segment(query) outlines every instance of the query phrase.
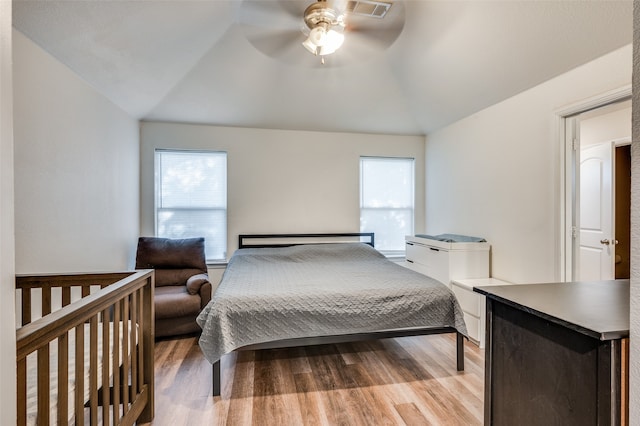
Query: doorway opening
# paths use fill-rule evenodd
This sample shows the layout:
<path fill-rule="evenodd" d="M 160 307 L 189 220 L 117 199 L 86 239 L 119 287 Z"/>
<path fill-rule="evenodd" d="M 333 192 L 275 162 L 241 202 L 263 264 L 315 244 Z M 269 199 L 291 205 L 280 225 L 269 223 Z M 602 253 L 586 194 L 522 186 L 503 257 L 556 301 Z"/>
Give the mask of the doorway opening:
<path fill-rule="evenodd" d="M 567 237 L 565 279 L 569 281 L 586 281 L 625 278 L 630 277 L 630 185 L 631 101 L 627 98 L 565 117 L 567 141 L 570 145 L 566 174 L 568 202 L 566 220 L 570 231 Z"/>
<path fill-rule="evenodd" d="M 615 184 L 614 189 L 616 196 L 614 201 L 615 217 L 615 236 L 617 243 L 615 247 L 615 279 L 629 279 L 631 263 L 630 258 L 631 238 L 631 234 L 630 230 L 631 226 L 630 220 L 631 200 L 631 143 L 616 147 L 614 165 L 615 163 Z"/>

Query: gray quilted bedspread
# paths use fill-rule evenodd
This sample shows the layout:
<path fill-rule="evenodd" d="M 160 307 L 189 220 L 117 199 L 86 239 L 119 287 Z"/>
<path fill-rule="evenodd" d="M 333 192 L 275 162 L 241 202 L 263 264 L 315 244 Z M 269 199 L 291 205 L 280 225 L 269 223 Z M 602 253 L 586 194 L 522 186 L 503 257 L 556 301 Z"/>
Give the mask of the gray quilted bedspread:
<path fill-rule="evenodd" d="M 396 264 L 368 245 L 357 243 L 305 245 L 281 248 L 260 248 L 240 249 L 235 252 L 211 301 L 196 319 L 203 330 L 199 343 L 206 358 L 212 363 L 220 359 L 222 355 L 247 345 L 294 338 L 324 336 L 421 327 L 453 327 L 463 334 L 467 334 L 461 309 L 453 293 L 440 282 Z"/>

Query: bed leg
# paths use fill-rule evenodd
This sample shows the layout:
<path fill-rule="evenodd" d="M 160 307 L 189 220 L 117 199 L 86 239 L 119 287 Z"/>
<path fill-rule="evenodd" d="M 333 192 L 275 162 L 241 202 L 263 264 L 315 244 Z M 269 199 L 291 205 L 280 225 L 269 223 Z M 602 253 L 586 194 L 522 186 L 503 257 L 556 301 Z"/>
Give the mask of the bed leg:
<path fill-rule="evenodd" d="M 212 366 L 213 391 L 213 396 L 220 396 L 221 392 L 220 383 L 221 385 L 220 368 L 220 360 L 217 360 Z"/>
<path fill-rule="evenodd" d="M 456 336 L 456 349 L 457 367 L 457 371 L 464 371 L 464 335 L 457 331 Z"/>

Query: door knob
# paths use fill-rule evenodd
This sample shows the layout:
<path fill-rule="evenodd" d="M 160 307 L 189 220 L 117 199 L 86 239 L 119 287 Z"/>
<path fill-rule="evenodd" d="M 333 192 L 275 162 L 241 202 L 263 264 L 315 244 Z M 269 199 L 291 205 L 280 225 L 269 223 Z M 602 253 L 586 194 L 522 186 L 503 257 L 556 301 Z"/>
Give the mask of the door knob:
<path fill-rule="evenodd" d="M 611 242 L 607 239 L 604 239 L 600 240 L 600 243 L 604 245 L 609 245 L 610 243 Z"/>

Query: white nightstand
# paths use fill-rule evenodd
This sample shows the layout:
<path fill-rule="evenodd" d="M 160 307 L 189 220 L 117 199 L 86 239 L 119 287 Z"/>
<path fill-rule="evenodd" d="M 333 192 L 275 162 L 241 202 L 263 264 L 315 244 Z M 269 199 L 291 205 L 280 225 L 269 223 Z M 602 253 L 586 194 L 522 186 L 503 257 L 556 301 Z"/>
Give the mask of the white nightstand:
<path fill-rule="evenodd" d="M 473 287 L 482 286 L 514 285 L 512 283 L 492 278 L 476 278 L 474 279 L 456 279 L 451 281 L 451 287 L 458 300 L 463 311 L 464 318 L 470 339 L 481 348 L 485 348 L 486 299 L 483 295 L 473 292 Z"/>

